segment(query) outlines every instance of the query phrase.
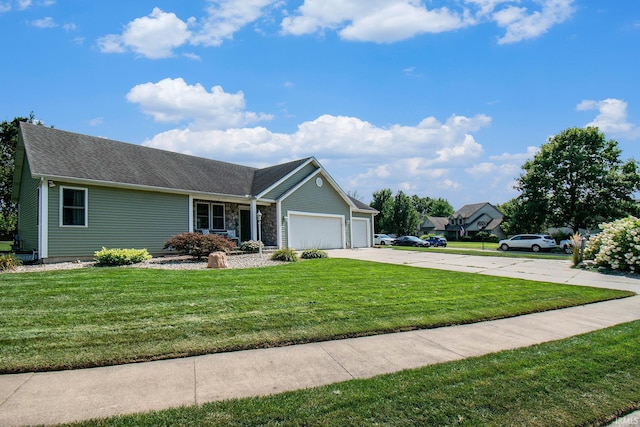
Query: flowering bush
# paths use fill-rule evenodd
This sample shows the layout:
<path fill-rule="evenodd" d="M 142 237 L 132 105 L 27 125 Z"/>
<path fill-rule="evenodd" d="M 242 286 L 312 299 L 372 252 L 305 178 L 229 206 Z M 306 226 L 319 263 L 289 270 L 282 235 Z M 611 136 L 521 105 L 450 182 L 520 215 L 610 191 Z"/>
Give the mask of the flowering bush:
<path fill-rule="evenodd" d="M 209 234 L 205 235 L 193 232 L 194 233 L 183 233 L 174 236 L 165 242 L 164 249 L 172 249 L 194 257 L 198 259 L 208 256 L 210 253 L 219 251 L 228 252 L 235 247 L 235 243 L 228 239 L 222 236 L 214 234 Z"/>
<path fill-rule="evenodd" d="M 148 253 L 147 249 L 108 249 L 104 247 L 101 250 L 94 253 L 97 263 L 101 265 L 106 265 L 115 266 L 135 264 L 152 258 L 152 256 Z"/>
<path fill-rule="evenodd" d="M 240 250 L 244 252 L 250 253 L 254 253 L 259 252 L 260 248 L 260 247 L 264 247 L 263 243 L 260 241 L 251 240 L 243 242 L 240 246 Z"/>
<path fill-rule="evenodd" d="M 602 233 L 592 237 L 589 242 L 584 252 L 584 258 L 588 260 L 593 260 L 596 265 L 620 271 L 633 272 L 640 272 L 640 219 L 631 216 L 626 218 L 608 223 L 601 224 Z"/>

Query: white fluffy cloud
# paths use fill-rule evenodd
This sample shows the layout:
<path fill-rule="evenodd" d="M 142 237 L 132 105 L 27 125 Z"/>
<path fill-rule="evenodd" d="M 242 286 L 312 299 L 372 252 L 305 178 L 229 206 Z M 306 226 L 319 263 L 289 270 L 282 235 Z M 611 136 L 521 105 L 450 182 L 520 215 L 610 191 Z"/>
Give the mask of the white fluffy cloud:
<path fill-rule="evenodd" d="M 235 94 L 226 93 L 221 86 L 214 86 L 209 93 L 201 84 L 189 85 L 181 78 L 172 79 L 167 78 L 155 83 L 150 82 L 138 85 L 131 89 L 127 95 L 127 101 L 141 105 L 141 109 L 159 122 L 175 122 L 190 121 L 195 129 L 204 126 L 209 129 L 217 129 L 243 126 L 263 120 L 269 120 L 272 116 L 245 111 L 245 100 L 242 91 Z"/>
<path fill-rule="evenodd" d="M 209 5 L 206 9 L 207 14 L 202 20 L 200 24 L 200 30 L 193 37 L 191 41 L 194 44 L 201 44 L 207 46 L 219 46 L 224 40 L 232 38 L 233 34 L 249 23 L 253 22 L 260 18 L 267 7 L 278 2 L 273 0 L 221 0 L 219 1 L 209 1 Z"/>
<path fill-rule="evenodd" d="M 462 16 L 452 12 L 446 7 L 429 10 L 419 2 L 408 0 L 372 0 L 365 2 L 354 0 L 306 0 L 303 5 L 299 7 L 295 16 L 286 17 L 282 22 L 282 29 L 285 34 L 299 35 L 312 33 L 327 29 L 338 30 L 341 37 L 348 40 L 383 42 L 393 42 L 409 38 L 421 33 L 437 33 L 457 29 L 465 25 Z"/>
<path fill-rule="evenodd" d="M 198 20 L 193 17 L 183 20 L 179 18 L 173 13 L 166 12 L 157 7 L 147 16 L 137 18 L 126 25 L 121 34 L 109 34 L 98 39 L 98 46 L 103 53 L 122 53 L 129 50 L 151 59 L 167 58 L 173 56 L 175 49 L 188 44 L 210 46 L 218 46 L 226 39 L 231 39 L 233 34 L 249 23 L 254 21 L 261 17 L 266 7 L 272 4 L 277 0 L 209 0 L 205 16 Z"/>
<path fill-rule="evenodd" d="M 261 126 L 245 127 L 246 122 L 265 117 L 244 111 L 245 103 L 242 93 L 228 94 L 216 85 L 209 92 L 200 84 L 188 85 L 181 79 L 166 79 L 156 83 L 145 83 L 132 88 L 127 97 L 129 101 L 140 105 L 143 111 L 159 121 L 176 121 L 187 122 L 187 126 L 163 132 L 146 141 L 143 145 L 179 152 L 255 166 L 262 166 L 310 156 L 317 157 L 338 181 L 366 195 L 387 186 L 417 194 L 434 195 L 435 188 L 441 197 L 448 192 L 462 191 L 464 178 L 459 174 L 471 176 L 464 169 L 473 167 L 483 153 L 483 147 L 475 140 L 472 133 L 490 124 L 491 118 L 482 114 L 471 117 L 453 115 L 443 122 L 434 117 L 427 117 L 415 126 L 399 125 L 380 127 L 355 117 L 323 115 L 299 124 L 297 130 L 291 133 L 278 133 Z"/>
<path fill-rule="evenodd" d="M 581 111 L 597 110 L 598 114 L 594 120 L 586 124 L 586 126 L 594 126 L 599 128 L 602 132 L 615 134 L 633 139 L 640 137 L 640 128 L 627 121 L 627 108 L 628 106 L 626 102 L 618 99 L 609 98 L 601 101 L 589 100 L 584 100 L 576 106 L 576 110 Z"/>
<path fill-rule="evenodd" d="M 506 30 L 506 34 L 498 39 L 499 44 L 511 43 L 540 36 L 553 26 L 568 20 L 574 11 L 573 4 L 574 0 L 544 0 L 530 1 L 508 0 L 466 0 L 463 7 L 456 1 L 445 2 L 448 6 L 429 8 L 429 2 L 413 0 L 375 0 L 364 2 L 357 0 L 305 0 L 303 4 L 292 14 L 282 20 L 282 29 L 285 34 L 301 35 L 331 30 L 337 31 L 342 38 L 349 40 L 380 42 L 389 43 L 410 38 L 420 34 L 450 31 L 491 21 Z M 528 8 L 522 4 L 529 4 Z"/>
<path fill-rule="evenodd" d="M 444 0 L 445 6 L 431 7 L 429 2 L 418 0 L 306 0 L 293 12 L 283 10 L 285 16 L 280 23 L 282 33 L 286 35 L 301 35 L 336 31 L 342 39 L 362 42 L 391 43 L 429 33 L 434 34 L 492 22 L 505 29 L 506 33 L 497 40 L 501 44 L 512 43 L 541 36 L 552 27 L 569 19 L 574 11 L 573 0 L 466 0 L 462 3 L 455 0 Z M 234 34 L 249 24 L 263 19 L 268 20 L 273 10 L 285 8 L 286 2 L 280 0 L 208 0 L 204 15 L 199 18 L 192 17 L 184 20 L 169 12 L 156 8 L 147 16 L 136 18 L 126 25 L 121 34 L 108 34 L 98 39 L 98 47 L 104 53 L 119 53 L 131 51 L 151 59 L 164 58 L 174 56 L 174 50 L 185 45 L 220 46 L 225 40 L 232 39 Z"/>
<path fill-rule="evenodd" d="M 108 53 L 117 53 L 124 52 L 129 49 L 136 53 L 152 59 L 169 57 L 173 55 L 173 49 L 182 45 L 192 36 L 188 28 L 189 22 L 184 22 L 172 13 L 167 13 L 158 8 L 154 8 L 150 15 L 135 19 L 126 26 L 121 35 L 112 34 L 102 37 L 97 41 L 101 51 Z"/>
<path fill-rule="evenodd" d="M 501 27 L 506 28 L 506 34 L 497 40 L 500 44 L 504 44 L 517 42 L 528 39 L 535 38 L 546 32 L 554 25 L 561 23 L 570 18 L 574 11 L 573 0 L 547 0 L 542 2 L 542 10 L 531 11 L 525 7 L 510 6 L 504 9 L 497 11 L 493 14 L 493 20 Z"/>

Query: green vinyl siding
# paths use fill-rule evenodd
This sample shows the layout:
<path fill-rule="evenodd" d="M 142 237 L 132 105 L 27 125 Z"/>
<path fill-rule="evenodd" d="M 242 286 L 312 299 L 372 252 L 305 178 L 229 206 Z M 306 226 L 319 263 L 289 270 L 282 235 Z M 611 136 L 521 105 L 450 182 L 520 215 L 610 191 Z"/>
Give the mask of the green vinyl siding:
<path fill-rule="evenodd" d="M 280 184 L 276 187 L 261 197 L 263 199 L 275 200 L 277 199 L 303 180 L 318 168 L 312 164 L 308 164 L 290 177 L 286 179 Z"/>
<path fill-rule="evenodd" d="M 38 190 L 40 182 L 39 180 L 31 178 L 31 174 L 28 163 L 25 158 L 22 169 L 22 176 L 19 193 L 19 225 L 17 233 L 21 245 L 20 249 L 29 250 L 38 250 Z"/>
<path fill-rule="evenodd" d="M 288 211 L 296 211 L 310 213 L 338 215 L 343 215 L 345 219 L 349 219 L 350 215 L 350 208 L 347 203 L 322 174 L 318 174 L 298 188 L 297 190 L 282 201 L 282 214 L 288 216 Z M 283 247 L 288 247 L 288 236 L 287 227 L 284 222 L 281 231 L 282 243 Z M 321 176 L 324 182 L 320 188 L 316 184 L 316 176 Z M 349 243 L 350 230 L 347 228 L 346 232 L 347 240 L 347 246 Z"/>
<path fill-rule="evenodd" d="M 102 247 L 113 248 L 145 248 L 152 254 L 162 254 L 164 242 L 173 235 L 188 231 L 189 223 L 189 196 L 91 186 L 85 187 L 69 185 L 74 188 L 87 188 L 87 199 L 88 219 L 86 227 L 66 227 L 60 225 L 60 188 L 65 183 L 59 183 L 56 187 L 49 189 L 49 257 L 82 257 L 91 256 Z"/>

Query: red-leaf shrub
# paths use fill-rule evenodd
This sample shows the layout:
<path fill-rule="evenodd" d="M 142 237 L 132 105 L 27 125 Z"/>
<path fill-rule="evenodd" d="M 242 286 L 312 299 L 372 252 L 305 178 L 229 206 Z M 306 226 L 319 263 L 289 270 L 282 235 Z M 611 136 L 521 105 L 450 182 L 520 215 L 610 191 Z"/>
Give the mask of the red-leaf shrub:
<path fill-rule="evenodd" d="M 176 235 L 165 242 L 164 249 L 172 249 L 190 256 L 200 259 L 207 256 L 211 253 L 221 251 L 227 253 L 235 247 L 234 242 L 222 236 L 215 234 L 208 234 L 204 235 L 199 233 L 184 233 Z"/>

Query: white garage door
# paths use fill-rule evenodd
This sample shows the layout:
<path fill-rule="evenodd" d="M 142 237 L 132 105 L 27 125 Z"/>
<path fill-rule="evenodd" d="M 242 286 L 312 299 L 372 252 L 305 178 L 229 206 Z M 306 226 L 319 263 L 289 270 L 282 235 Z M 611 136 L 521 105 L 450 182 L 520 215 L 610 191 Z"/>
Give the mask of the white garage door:
<path fill-rule="evenodd" d="M 288 240 L 288 246 L 296 250 L 305 249 L 332 249 L 344 247 L 344 233 L 343 228 L 344 218 L 341 216 L 321 216 L 297 214 L 289 213 Z"/>
<path fill-rule="evenodd" d="M 359 218 L 353 218 L 352 223 L 352 233 L 353 237 L 352 248 L 360 248 L 367 247 L 371 246 L 370 242 L 369 231 L 369 222 L 367 219 Z"/>

